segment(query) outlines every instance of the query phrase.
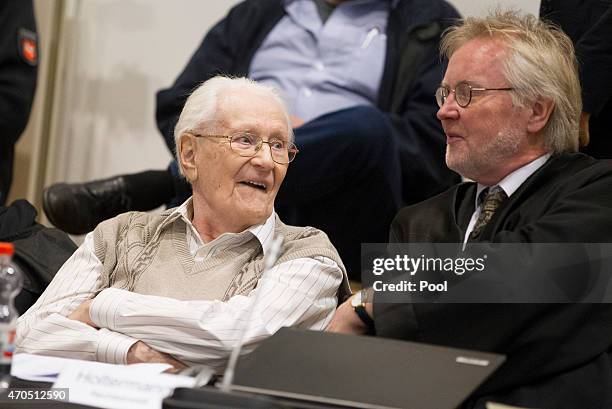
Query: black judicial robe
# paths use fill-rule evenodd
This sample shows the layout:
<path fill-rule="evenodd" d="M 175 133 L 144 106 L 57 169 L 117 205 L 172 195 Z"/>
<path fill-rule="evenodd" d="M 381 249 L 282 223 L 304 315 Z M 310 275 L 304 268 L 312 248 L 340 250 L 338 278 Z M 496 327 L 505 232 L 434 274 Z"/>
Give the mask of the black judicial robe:
<path fill-rule="evenodd" d="M 378 336 L 507 354 L 507 362 L 464 403 L 464 408 L 484 408 L 486 400 L 529 407 L 553 409 L 572 408 L 612 408 L 612 304 L 434 304 L 430 303 L 390 304 L 377 303 L 374 295 L 374 319 Z M 612 243 L 612 161 L 599 161 L 580 153 L 555 155 L 524 182 L 514 194 L 503 203 L 481 234 L 479 241 L 494 243 Z M 475 183 L 462 183 L 439 195 L 400 211 L 391 225 L 390 242 L 405 242 L 461 243 L 473 211 L 476 188 Z"/>

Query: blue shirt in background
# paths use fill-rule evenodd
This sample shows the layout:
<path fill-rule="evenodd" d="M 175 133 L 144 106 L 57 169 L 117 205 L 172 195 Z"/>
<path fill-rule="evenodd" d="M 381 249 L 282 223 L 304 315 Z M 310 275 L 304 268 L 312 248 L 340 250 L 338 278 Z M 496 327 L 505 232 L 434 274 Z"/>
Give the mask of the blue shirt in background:
<path fill-rule="evenodd" d="M 287 13 L 271 31 L 255 54 L 249 69 L 249 77 L 272 86 L 279 90 L 288 105 L 290 113 L 307 122 L 326 113 L 360 105 L 376 105 L 386 54 L 386 31 L 388 15 L 392 2 L 388 0 L 354 0 L 340 3 L 323 24 L 315 3 L 311 0 L 286 0 L 284 6 Z"/>

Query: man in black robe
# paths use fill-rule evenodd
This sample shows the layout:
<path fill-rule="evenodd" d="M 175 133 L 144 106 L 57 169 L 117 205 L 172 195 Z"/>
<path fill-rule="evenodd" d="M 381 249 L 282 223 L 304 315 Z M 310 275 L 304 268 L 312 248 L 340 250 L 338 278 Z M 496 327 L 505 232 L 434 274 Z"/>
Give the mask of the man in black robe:
<path fill-rule="evenodd" d="M 506 258 L 500 267 L 504 274 L 494 277 L 486 270 L 471 277 L 489 301 L 491 292 L 501 294 L 514 275 L 524 276 L 524 266 L 546 266 L 533 243 L 545 243 L 562 246 L 612 242 L 612 164 L 577 153 L 581 104 L 577 65 L 571 41 L 566 35 L 531 16 L 498 12 L 486 18 L 469 18 L 461 26 L 446 32 L 441 51 L 450 58 L 445 76 L 436 94 L 440 108 L 438 115 L 447 136 L 446 162 L 449 167 L 470 180 L 424 202 L 402 209 L 391 226 L 391 241 L 403 243 L 457 243 L 457 248 L 484 246 L 491 257 L 503 261 L 502 246 L 521 245 L 532 250 L 519 258 Z M 537 408 L 612 408 L 612 303 L 584 303 L 579 292 L 562 302 L 466 302 L 459 303 L 429 302 L 424 298 L 411 298 L 415 302 L 385 303 L 380 293 L 367 288 L 340 306 L 328 330 L 361 334 L 374 332 L 379 336 L 501 353 L 507 356 L 506 363 L 463 404 L 467 408 L 484 408 L 487 401 Z M 569 272 L 569 291 L 576 285 L 588 288 L 592 268 L 582 260 L 574 265 L 567 264 L 568 254 L 548 253 L 550 264 L 560 258 L 564 274 Z M 604 254 L 603 271 L 609 273 Z M 534 288 L 523 287 L 528 294 Z"/>

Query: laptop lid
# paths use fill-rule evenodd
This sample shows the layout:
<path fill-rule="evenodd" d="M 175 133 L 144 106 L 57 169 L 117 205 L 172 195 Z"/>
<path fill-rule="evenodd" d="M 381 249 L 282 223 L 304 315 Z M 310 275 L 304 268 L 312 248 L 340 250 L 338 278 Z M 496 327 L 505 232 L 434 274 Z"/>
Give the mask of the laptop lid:
<path fill-rule="evenodd" d="M 410 342 L 379 338 L 283 328 L 262 343 L 255 351 L 239 359 L 232 389 L 337 405 L 365 408 L 393 408 L 452 409 L 458 406 L 488 377 L 505 361 L 502 355 Z"/>

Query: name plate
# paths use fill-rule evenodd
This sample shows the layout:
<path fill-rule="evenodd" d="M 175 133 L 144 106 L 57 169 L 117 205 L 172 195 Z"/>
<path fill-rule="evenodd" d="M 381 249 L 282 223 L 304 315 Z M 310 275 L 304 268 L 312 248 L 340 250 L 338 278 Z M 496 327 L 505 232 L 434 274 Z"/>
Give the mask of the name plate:
<path fill-rule="evenodd" d="M 93 363 L 79 363 L 68 366 L 62 371 L 53 386 L 53 388 L 69 388 L 69 401 L 75 403 L 110 409 L 140 409 L 161 408 L 163 399 L 171 394 L 175 387 L 193 387 L 196 379 L 189 377 L 166 374 L 144 374 L 142 370 L 128 366 Z"/>

